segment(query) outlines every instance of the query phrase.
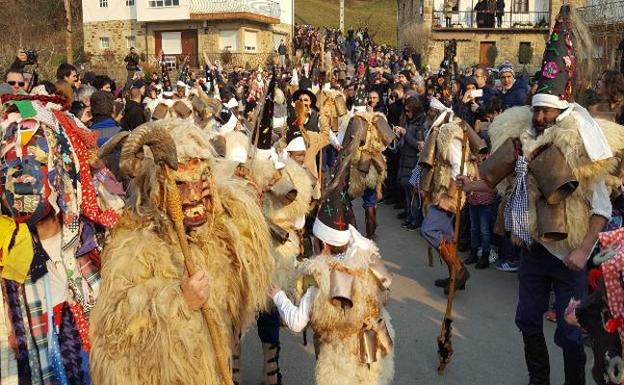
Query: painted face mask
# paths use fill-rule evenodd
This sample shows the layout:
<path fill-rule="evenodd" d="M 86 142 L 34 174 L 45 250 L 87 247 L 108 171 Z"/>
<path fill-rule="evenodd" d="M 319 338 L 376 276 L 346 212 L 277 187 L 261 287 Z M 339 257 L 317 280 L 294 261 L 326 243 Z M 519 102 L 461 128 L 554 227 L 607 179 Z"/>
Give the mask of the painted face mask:
<path fill-rule="evenodd" d="M 2 195 L 2 204 L 6 207 L 17 222 L 32 224 L 40 220 L 49 213 L 51 206 L 48 200 L 50 193 L 50 188 L 48 184 L 48 144 L 42 132 L 35 127 L 28 128 L 17 124 L 12 124 L 7 130 L 0 146 L 0 153 L 2 157 L 0 161 L 0 186 Z"/>

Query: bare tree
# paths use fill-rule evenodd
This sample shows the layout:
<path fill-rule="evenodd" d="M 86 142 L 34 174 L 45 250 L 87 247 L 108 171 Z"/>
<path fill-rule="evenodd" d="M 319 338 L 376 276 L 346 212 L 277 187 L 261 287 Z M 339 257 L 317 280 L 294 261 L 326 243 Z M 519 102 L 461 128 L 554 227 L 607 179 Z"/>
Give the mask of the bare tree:
<path fill-rule="evenodd" d="M 66 49 L 67 63 L 73 64 L 73 52 L 72 29 L 72 19 L 71 0 L 64 0 L 65 13 L 66 17 L 66 32 L 65 41 Z"/>

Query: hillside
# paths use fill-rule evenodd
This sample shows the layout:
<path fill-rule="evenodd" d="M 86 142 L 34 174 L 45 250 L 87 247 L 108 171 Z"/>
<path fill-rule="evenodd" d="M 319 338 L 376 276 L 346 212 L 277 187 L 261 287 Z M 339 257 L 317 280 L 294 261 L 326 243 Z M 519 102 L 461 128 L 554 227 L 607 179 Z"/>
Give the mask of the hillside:
<path fill-rule="evenodd" d="M 396 45 L 397 0 L 345 0 L 345 28 L 356 28 L 360 26 L 368 26 L 370 32 L 374 34 L 375 41 L 380 44 L 387 44 Z M 305 24 L 309 24 L 317 26 L 339 27 L 339 0 L 295 0 L 295 18 L 297 23 Z"/>

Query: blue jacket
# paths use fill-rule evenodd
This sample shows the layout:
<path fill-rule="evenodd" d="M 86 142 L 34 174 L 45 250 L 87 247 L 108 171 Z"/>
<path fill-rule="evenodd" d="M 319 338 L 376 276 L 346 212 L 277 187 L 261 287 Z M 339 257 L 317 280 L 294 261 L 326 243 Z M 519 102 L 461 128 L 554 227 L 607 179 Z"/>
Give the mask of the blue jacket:
<path fill-rule="evenodd" d="M 517 78 L 512 86 L 509 90 L 502 94 L 502 98 L 503 108 L 506 109 L 517 106 L 521 106 L 526 104 L 528 96 L 529 88 L 525 78 L 521 76 L 522 77 Z"/>
<path fill-rule="evenodd" d="M 101 146 L 113 136 L 123 129 L 118 125 L 116 121 L 111 118 L 108 118 L 92 124 L 90 128 L 93 131 L 99 132 L 97 143 L 98 147 Z"/>

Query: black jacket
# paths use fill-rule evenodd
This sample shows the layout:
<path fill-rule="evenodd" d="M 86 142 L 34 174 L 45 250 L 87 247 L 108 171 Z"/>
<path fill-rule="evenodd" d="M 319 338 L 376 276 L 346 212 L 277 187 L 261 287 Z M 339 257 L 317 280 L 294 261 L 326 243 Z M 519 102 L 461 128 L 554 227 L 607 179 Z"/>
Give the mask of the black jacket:
<path fill-rule="evenodd" d="M 145 111 L 142 104 L 136 102 L 132 100 L 127 100 L 126 105 L 124 116 L 121 122 L 122 127 L 126 130 L 131 131 L 142 124 L 146 122 L 146 118 Z"/>
<path fill-rule="evenodd" d="M 424 141 L 424 134 L 425 114 L 422 113 L 408 121 L 405 128 L 407 132 L 401 138 L 399 142 L 400 160 L 399 159 L 398 180 L 400 185 L 407 186 L 413 170 L 417 163 L 419 158 L 419 151 L 417 146 L 417 142 Z"/>
<path fill-rule="evenodd" d="M 135 53 L 136 54 L 131 54 L 129 53 L 124 59 L 124 60 L 127 64 L 126 65 L 126 69 L 129 71 L 138 71 L 138 67 L 140 59 L 139 55 Z"/>

